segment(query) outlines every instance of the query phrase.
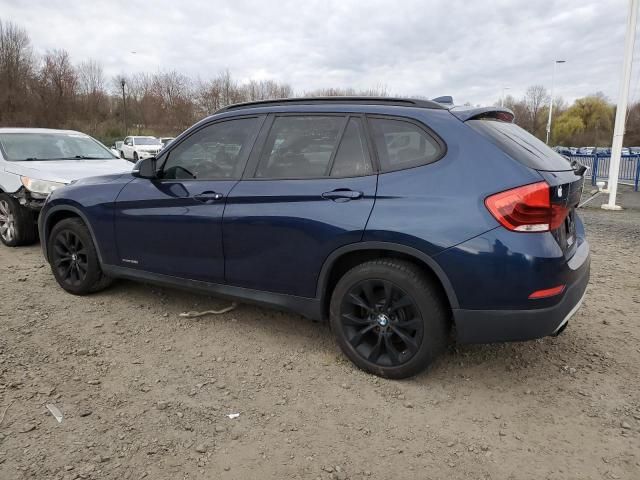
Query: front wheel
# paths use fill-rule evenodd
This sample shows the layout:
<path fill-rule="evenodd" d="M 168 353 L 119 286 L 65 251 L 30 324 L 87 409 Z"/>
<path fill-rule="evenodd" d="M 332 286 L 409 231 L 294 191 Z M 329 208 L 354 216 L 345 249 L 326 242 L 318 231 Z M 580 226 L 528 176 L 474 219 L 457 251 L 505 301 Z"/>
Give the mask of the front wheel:
<path fill-rule="evenodd" d="M 134 162 L 137 162 L 139 159 L 137 152 L 134 152 L 133 157 Z"/>
<path fill-rule="evenodd" d="M 31 244 L 35 242 L 37 238 L 37 229 L 36 227 L 34 213 L 28 209 L 22 206 L 12 197 L 4 193 L 0 194 L 0 240 L 4 245 L 12 247 Z"/>
<path fill-rule="evenodd" d="M 392 259 L 381 259 L 360 264 L 349 271 L 339 280 L 332 295 L 330 307 L 330 322 L 338 343 L 345 355 L 361 369 L 383 377 L 398 379 L 414 375 L 425 369 L 446 348 L 449 322 L 447 312 L 436 285 L 415 265 L 409 262 Z"/>
<path fill-rule="evenodd" d="M 61 221 L 54 226 L 49 237 L 47 251 L 53 275 L 60 286 L 69 293 L 80 295 L 96 292 L 105 288 L 111 283 L 111 279 L 105 276 L 101 269 L 98 256 L 89 231 L 86 225 L 78 218 L 69 218 Z"/>

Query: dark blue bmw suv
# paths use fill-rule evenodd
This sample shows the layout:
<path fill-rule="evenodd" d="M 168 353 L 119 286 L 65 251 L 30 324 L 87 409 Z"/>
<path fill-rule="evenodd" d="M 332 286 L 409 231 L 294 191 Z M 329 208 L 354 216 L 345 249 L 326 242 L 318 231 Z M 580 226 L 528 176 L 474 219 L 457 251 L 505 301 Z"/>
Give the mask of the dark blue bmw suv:
<path fill-rule="evenodd" d="M 78 295 L 99 291 L 116 278 L 127 278 L 190 289 L 291 310 L 315 320 L 328 319 L 342 351 L 360 368 L 388 378 L 404 378 L 425 369 L 446 346 L 453 328 L 460 343 L 526 340 L 559 333 L 582 302 L 589 276 L 590 255 L 583 226 L 575 211 L 583 185 L 582 170 L 513 123 L 513 114 L 504 108 L 449 108 L 433 101 L 385 98 L 335 98 L 271 100 L 230 106 L 189 128 L 155 157 L 138 161 L 132 173 L 83 179 L 50 194 L 38 223 L 45 255 L 61 288 Z"/>

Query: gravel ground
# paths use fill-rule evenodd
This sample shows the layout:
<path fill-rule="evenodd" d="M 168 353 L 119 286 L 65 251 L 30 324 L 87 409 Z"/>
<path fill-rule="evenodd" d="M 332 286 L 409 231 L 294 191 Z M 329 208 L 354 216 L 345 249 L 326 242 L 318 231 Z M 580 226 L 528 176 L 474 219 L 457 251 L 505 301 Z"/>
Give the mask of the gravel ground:
<path fill-rule="evenodd" d="M 237 479 L 291 478 L 350 479 L 467 479 L 639 479 L 640 471 L 640 209 L 614 213 L 592 208 L 583 211 L 593 252 L 592 278 L 584 305 L 561 336 L 523 343 L 452 347 L 430 371 L 407 381 L 386 381 L 356 370 L 337 350 L 327 325 L 309 322 L 297 316 L 244 305 L 227 314 L 191 319 L 179 318 L 179 312 L 221 308 L 228 304 L 221 300 L 123 281 L 103 293 L 81 298 L 67 295 L 57 286 L 37 246 L 17 249 L 0 248 L 0 478 Z M 61 424 L 46 410 L 46 403 L 55 405 L 65 414 Z"/>

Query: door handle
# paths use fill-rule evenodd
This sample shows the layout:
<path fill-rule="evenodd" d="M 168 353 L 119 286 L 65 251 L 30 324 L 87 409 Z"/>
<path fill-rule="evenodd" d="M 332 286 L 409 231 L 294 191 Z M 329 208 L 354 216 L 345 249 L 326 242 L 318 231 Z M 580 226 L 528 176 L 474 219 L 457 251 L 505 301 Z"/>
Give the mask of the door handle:
<path fill-rule="evenodd" d="M 348 189 L 336 189 L 336 190 L 325 192 L 321 195 L 323 199 L 336 200 L 350 200 L 362 198 L 364 194 L 360 191 L 356 191 Z"/>
<path fill-rule="evenodd" d="M 205 203 L 212 203 L 216 201 L 221 200 L 224 196 L 220 193 L 212 191 L 206 191 L 199 194 L 193 196 L 194 199 L 200 202 Z"/>

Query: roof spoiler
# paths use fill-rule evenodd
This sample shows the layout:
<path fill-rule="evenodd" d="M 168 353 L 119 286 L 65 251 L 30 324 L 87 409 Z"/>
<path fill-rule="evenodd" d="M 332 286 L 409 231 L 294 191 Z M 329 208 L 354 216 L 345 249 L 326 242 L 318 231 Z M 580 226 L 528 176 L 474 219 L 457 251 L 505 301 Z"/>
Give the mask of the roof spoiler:
<path fill-rule="evenodd" d="M 511 123 L 514 121 L 515 117 L 514 113 L 509 109 L 502 107 L 453 107 L 449 111 L 459 119 L 464 122 L 469 120 L 488 119 L 492 119 L 499 120 Z"/>

